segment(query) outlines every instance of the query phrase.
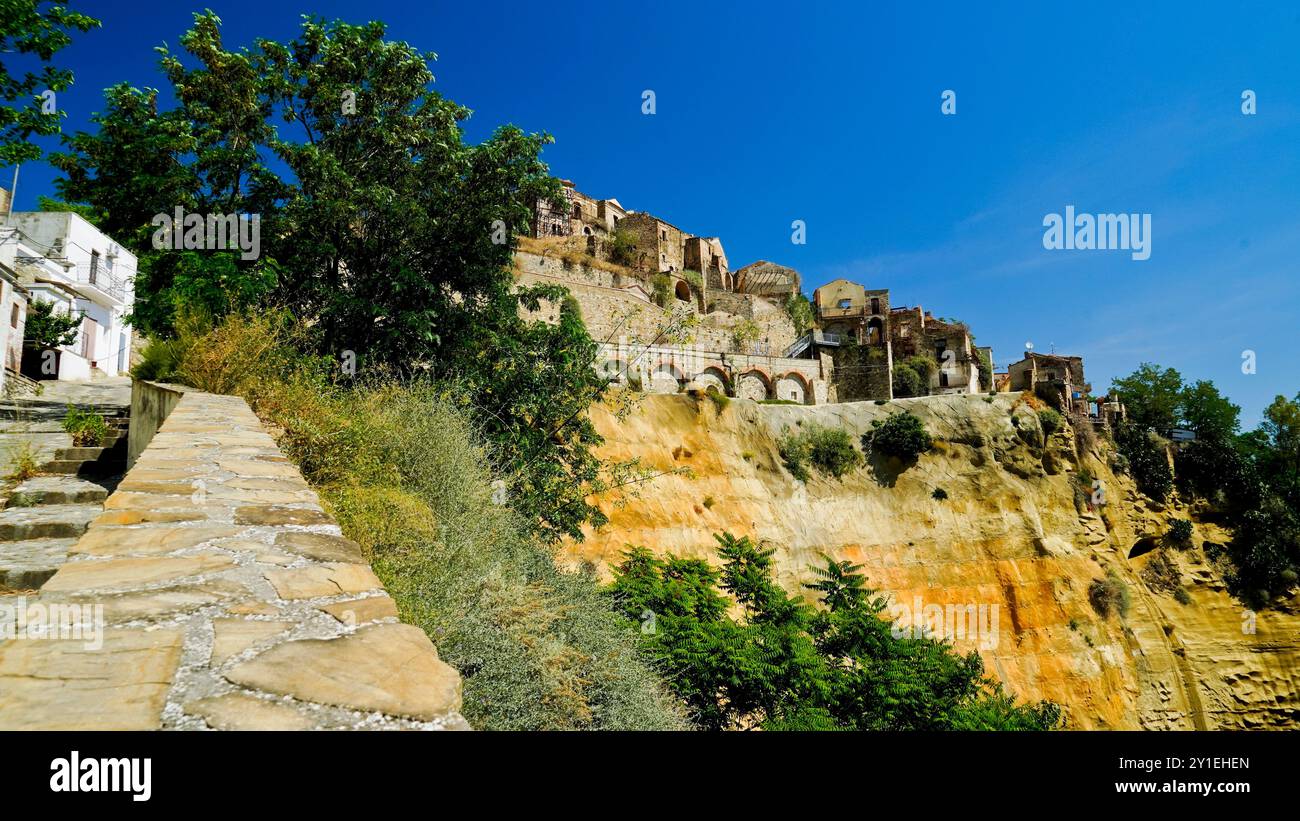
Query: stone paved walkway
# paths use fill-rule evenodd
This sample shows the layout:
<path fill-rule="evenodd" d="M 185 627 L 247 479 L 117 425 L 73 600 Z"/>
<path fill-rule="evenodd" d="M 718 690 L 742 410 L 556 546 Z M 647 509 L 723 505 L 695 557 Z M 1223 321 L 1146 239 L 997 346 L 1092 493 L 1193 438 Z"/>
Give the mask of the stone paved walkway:
<path fill-rule="evenodd" d="M 85 534 L 70 549 L 68 562 L 44 585 L 39 596 L 20 601 L 25 614 L 54 605 L 79 605 L 72 620 L 92 633 L 98 616 L 106 626 L 97 637 L 0 639 L 0 729 L 324 729 L 369 728 L 462 729 L 459 674 L 443 662 L 422 629 L 400 623 L 394 605 L 352 541 L 345 539 L 293 465 L 286 460 L 242 399 L 187 392 Z"/>

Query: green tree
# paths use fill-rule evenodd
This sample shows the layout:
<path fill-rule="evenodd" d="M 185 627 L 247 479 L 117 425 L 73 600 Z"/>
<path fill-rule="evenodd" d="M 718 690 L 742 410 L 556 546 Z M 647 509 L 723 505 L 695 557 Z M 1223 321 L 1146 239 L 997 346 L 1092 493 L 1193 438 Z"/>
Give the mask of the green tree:
<path fill-rule="evenodd" d="M 802 334 L 814 327 L 814 312 L 810 301 L 801 293 L 791 293 L 782 306 L 794 326 L 796 334 Z"/>
<path fill-rule="evenodd" d="M 978 654 L 958 655 L 940 639 L 897 635 L 890 620 L 881 616 L 887 602 L 867 586 L 859 566 L 825 557 L 825 567 L 815 569 L 817 580 L 804 587 L 821 595 L 821 607 L 813 607 L 792 597 L 771 580 L 773 551 L 725 533 L 717 536 L 722 567 L 717 571 L 701 559 L 657 558 L 642 548 L 632 548 L 615 570 L 614 599 L 626 615 L 640 624 L 644 651 L 662 668 L 701 726 L 712 730 L 761 728 L 769 730 L 1050 729 L 1060 725 L 1060 709 L 1049 703 L 1021 705 L 986 677 Z"/>
<path fill-rule="evenodd" d="M 1114 380 L 1112 390 L 1118 393 L 1126 407 L 1129 422 L 1140 428 L 1149 428 L 1165 436 L 1178 423 L 1183 395 L 1183 384 L 1181 375 L 1172 368 L 1161 368 L 1153 363 L 1142 363 L 1136 371 L 1128 376 Z"/>
<path fill-rule="evenodd" d="M 590 364 L 596 352 L 576 312 L 566 307 L 558 327 L 519 320 L 519 308 L 546 299 L 563 303 L 563 289 L 515 291 L 510 265 L 517 233 L 528 230 L 535 201 L 560 198 L 560 187 L 538 155 L 551 138 L 504 126 L 478 145 L 465 142 L 462 126 L 470 111 L 432 91 L 431 55 L 387 39 L 384 25 L 305 20 L 292 43 L 259 38 L 251 48 L 227 49 L 218 17 L 207 11 L 179 38 L 180 50 L 157 49 L 177 107 L 160 111 L 157 91 L 110 87 L 97 133 L 73 135 L 56 163 L 65 175 L 59 191 L 67 202 L 90 205 L 105 215 L 101 227 L 119 234 L 140 256 L 135 319 L 143 331 L 160 336 L 173 332 L 178 309 L 216 318 L 250 305 L 280 304 L 313 328 L 317 354 L 355 357 L 358 367 L 407 375 L 425 372 L 460 390 L 477 411 L 514 501 L 545 538 L 581 537 L 580 523 L 601 518 L 584 497 L 604 487 L 591 447 L 600 441 L 583 412 L 601 393 Z M 151 219 L 179 208 L 205 214 L 259 214 L 262 255 L 245 261 L 238 252 L 155 249 Z M 273 158 L 289 169 L 283 178 L 273 170 Z"/>
<path fill-rule="evenodd" d="M 39 147 L 29 142 L 30 136 L 50 136 L 58 133 L 63 112 L 56 109 L 50 112 L 44 92 L 60 93 L 72 86 L 73 76 L 71 70 L 58 68 L 51 63 L 56 53 L 71 43 L 73 32 L 86 32 L 101 25 L 100 20 L 69 10 L 67 5 L 46 0 L 4 0 L 0 5 L 0 54 L 32 55 L 40 62 L 39 71 L 25 71 L 21 75 L 11 74 L 6 65 L 0 61 L 0 167 L 40 159 L 43 153 Z"/>
<path fill-rule="evenodd" d="M 82 318 L 81 313 L 61 313 L 56 311 L 54 303 L 36 298 L 29 304 L 24 327 L 24 345 L 41 350 L 50 350 L 73 344 L 77 337 Z"/>
<path fill-rule="evenodd" d="M 1179 415 L 1183 425 L 1194 431 L 1199 439 L 1217 439 L 1226 440 L 1236 435 L 1240 426 L 1239 417 L 1241 408 L 1225 398 L 1211 381 L 1200 380 L 1184 387 L 1179 400 Z"/>
<path fill-rule="evenodd" d="M 1148 429 L 1131 421 L 1119 424 L 1116 432 L 1116 443 L 1120 452 L 1128 462 L 1128 471 L 1133 477 L 1138 489 L 1152 499 L 1163 502 L 1167 499 L 1173 485 L 1173 475 L 1169 465 L 1166 448 L 1161 442 L 1154 439 Z"/>

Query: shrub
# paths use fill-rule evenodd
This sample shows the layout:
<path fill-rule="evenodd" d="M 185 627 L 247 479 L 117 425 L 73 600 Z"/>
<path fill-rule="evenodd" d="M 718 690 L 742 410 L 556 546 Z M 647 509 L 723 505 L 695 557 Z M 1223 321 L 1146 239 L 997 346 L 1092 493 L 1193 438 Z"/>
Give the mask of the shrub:
<path fill-rule="evenodd" d="M 809 445 L 802 433 L 786 433 L 777 440 L 778 451 L 786 467 L 795 479 L 805 482 L 811 477 L 806 466 L 809 458 Z"/>
<path fill-rule="evenodd" d="M 716 503 L 715 498 L 711 495 L 704 497 L 702 502 L 703 506 L 707 509 L 711 509 Z"/>
<path fill-rule="evenodd" d="M 1051 408 L 1043 408 L 1037 412 L 1039 420 L 1044 432 L 1045 436 L 1049 436 L 1062 427 L 1063 422 L 1063 418 L 1060 413 Z"/>
<path fill-rule="evenodd" d="M 1149 557 L 1141 575 L 1144 582 L 1153 590 L 1164 593 L 1172 593 L 1176 590 L 1181 589 L 1181 575 L 1167 551 L 1163 549 L 1158 549 Z"/>
<path fill-rule="evenodd" d="M 877 452 L 889 457 L 894 457 L 904 460 L 912 460 L 933 447 L 933 441 L 919 418 L 907 411 L 888 416 L 885 420 L 873 420 L 871 431 L 862 435 L 862 449 L 869 453 Z"/>
<path fill-rule="evenodd" d="M 174 380 L 183 351 L 176 340 L 150 339 L 140 352 L 141 360 L 131 368 L 130 373 L 133 378 L 139 380 L 166 382 Z"/>
<path fill-rule="evenodd" d="M 1191 604 L 1191 599 L 1190 595 L 1185 588 L 1179 587 L 1174 591 L 1173 596 L 1178 603 L 1185 605 Z"/>
<path fill-rule="evenodd" d="M 854 447 L 850 435 L 842 430 L 809 423 L 801 432 L 784 435 L 778 442 L 778 449 L 790 472 L 802 482 L 809 478 L 807 464 L 811 463 L 821 472 L 840 478 L 861 464 L 862 456 Z"/>
<path fill-rule="evenodd" d="M 652 301 L 661 308 L 667 308 L 671 305 L 674 298 L 674 288 L 672 279 L 668 274 L 657 274 L 651 279 L 652 295 Z"/>
<path fill-rule="evenodd" d="M 862 461 L 861 454 L 854 448 L 851 436 L 843 429 L 811 426 L 802 434 L 809 440 L 811 461 L 821 470 L 838 478 L 857 467 Z"/>
<path fill-rule="evenodd" d="M 37 461 L 38 452 L 36 446 L 29 440 L 22 440 L 17 447 L 11 453 L 6 478 L 15 482 L 21 482 L 31 478 L 39 473 L 39 465 Z"/>
<path fill-rule="evenodd" d="M 717 389 L 715 386 L 710 385 L 706 391 L 706 395 L 714 404 L 717 412 L 720 414 L 729 406 L 730 398 Z"/>
<path fill-rule="evenodd" d="M 947 500 L 949 496 L 945 489 L 936 487 L 932 493 L 932 498 L 940 501 Z"/>
<path fill-rule="evenodd" d="M 1179 549 L 1184 549 L 1190 546 L 1193 533 L 1193 527 L 1191 521 L 1184 519 L 1176 519 L 1171 522 L 1168 530 L 1165 535 L 1165 539 L 1167 543 Z"/>
<path fill-rule="evenodd" d="M 611 262 L 619 265 L 630 266 L 635 264 L 635 254 L 636 244 L 635 239 L 627 229 L 618 228 L 610 235 L 605 246 Z"/>
<path fill-rule="evenodd" d="M 90 411 L 84 411 L 70 404 L 61 426 L 72 438 L 73 447 L 98 447 L 103 444 L 109 433 L 109 429 L 105 419 L 101 414 Z"/>
<path fill-rule="evenodd" d="M 1139 490 L 1156 501 L 1165 501 L 1172 488 L 1172 475 L 1164 445 L 1145 431 L 1127 423 L 1120 425 L 1117 435 L 1117 444 L 1126 460 L 1128 472 L 1132 475 Z"/>
<path fill-rule="evenodd" d="M 1130 604 L 1130 593 L 1127 586 L 1114 571 L 1109 570 L 1105 578 L 1093 580 L 1089 588 L 1089 600 L 1096 611 L 1103 617 L 1108 617 L 1113 612 L 1118 613 L 1121 618 L 1126 617 Z"/>

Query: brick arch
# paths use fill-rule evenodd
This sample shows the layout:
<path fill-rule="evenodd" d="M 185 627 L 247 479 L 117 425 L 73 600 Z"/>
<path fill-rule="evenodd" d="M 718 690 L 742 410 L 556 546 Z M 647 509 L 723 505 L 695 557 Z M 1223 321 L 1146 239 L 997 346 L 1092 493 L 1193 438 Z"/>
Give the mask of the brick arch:
<path fill-rule="evenodd" d="M 678 364 L 669 359 L 661 359 L 656 363 L 649 376 L 648 384 L 643 387 L 647 392 L 662 393 L 676 392 L 679 386 L 686 381 L 685 373 Z"/>
<path fill-rule="evenodd" d="M 696 381 L 706 386 L 712 385 L 719 388 L 724 393 L 730 395 L 733 389 L 731 382 L 724 370 L 719 365 L 706 365 L 696 376 Z"/>
<path fill-rule="evenodd" d="M 777 399 L 793 400 L 805 404 L 812 404 L 814 399 L 812 386 L 809 380 L 801 373 L 797 371 L 791 371 L 779 376 L 774 385 L 774 389 Z M 794 396 L 790 395 L 793 390 Z"/>
<path fill-rule="evenodd" d="M 736 393 L 738 397 L 758 400 L 771 398 L 772 382 L 771 377 L 766 372 L 759 368 L 751 368 L 740 375 L 736 381 Z"/>

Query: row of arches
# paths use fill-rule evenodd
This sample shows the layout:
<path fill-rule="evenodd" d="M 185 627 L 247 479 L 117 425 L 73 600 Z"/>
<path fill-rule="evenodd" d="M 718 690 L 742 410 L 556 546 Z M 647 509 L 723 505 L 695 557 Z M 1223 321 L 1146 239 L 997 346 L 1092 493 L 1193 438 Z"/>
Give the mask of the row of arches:
<path fill-rule="evenodd" d="M 773 376 L 760 368 L 749 368 L 730 378 L 720 366 L 707 366 L 690 380 L 679 366 L 671 360 L 660 360 L 641 380 L 641 390 L 654 393 L 674 393 L 691 380 L 705 388 L 712 387 L 726 395 L 758 401 L 776 399 L 796 402 L 800 404 L 812 404 L 816 401 L 813 385 L 806 376 L 796 371 Z M 602 364 L 601 375 L 616 383 L 625 384 L 631 380 L 627 363 L 616 359 L 611 359 Z"/>

